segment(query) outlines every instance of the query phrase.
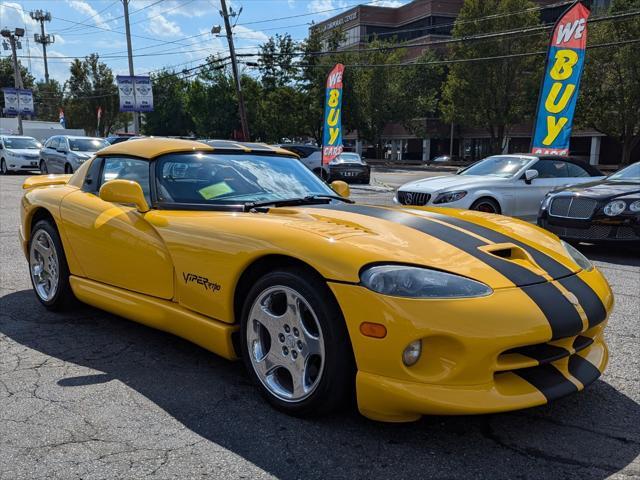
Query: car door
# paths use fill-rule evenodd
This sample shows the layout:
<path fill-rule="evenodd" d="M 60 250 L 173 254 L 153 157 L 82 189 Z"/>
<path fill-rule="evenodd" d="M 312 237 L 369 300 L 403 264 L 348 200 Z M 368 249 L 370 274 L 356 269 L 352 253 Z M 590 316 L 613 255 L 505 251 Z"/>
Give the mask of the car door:
<path fill-rule="evenodd" d="M 538 177 L 527 183 L 524 178 L 524 173 L 521 178 L 522 192 L 517 196 L 518 216 L 529 221 L 533 221 L 537 218 L 537 214 L 541 203 L 548 192 L 561 187 L 570 182 L 568 175 L 568 167 L 566 161 L 559 159 L 540 159 L 527 169 L 538 170 Z"/>
<path fill-rule="evenodd" d="M 56 136 L 49 139 L 46 144 L 45 148 L 43 150 L 42 155 L 46 165 L 48 172 L 53 173 L 58 173 L 55 156 L 57 153 L 56 149 L 59 143 L 59 137 Z"/>
<path fill-rule="evenodd" d="M 146 220 L 146 213 L 140 213 L 135 207 L 103 201 L 99 196 L 99 187 L 108 180 L 123 179 L 136 181 L 141 185 L 150 204 L 149 162 L 145 160 L 120 157 L 97 157 L 90 166 L 83 188 L 66 196 L 61 203 L 61 215 L 65 232 L 72 252 L 86 277 L 92 280 L 147 295 L 167 299 L 174 298 L 174 274 L 172 261 L 168 251 L 153 225 Z"/>

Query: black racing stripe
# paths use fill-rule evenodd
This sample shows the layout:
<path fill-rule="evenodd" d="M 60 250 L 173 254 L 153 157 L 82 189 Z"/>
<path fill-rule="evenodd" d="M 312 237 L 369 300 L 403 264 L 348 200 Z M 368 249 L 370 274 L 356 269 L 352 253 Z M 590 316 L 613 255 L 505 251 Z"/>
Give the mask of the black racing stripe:
<path fill-rule="evenodd" d="M 577 352 L 586 348 L 592 344 L 593 344 L 594 340 L 592 338 L 580 335 L 575 338 L 572 345 L 573 349 Z"/>
<path fill-rule="evenodd" d="M 464 251 L 490 266 L 507 278 L 517 286 L 527 285 L 520 288 L 537 304 L 549 322 L 552 332 L 552 339 L 556 339 L 575 335 L 582 331 L 582 321 L 576 309 L 557 288 L 543 277 L 538 275 L 523 267 L 506 259 L 500 258 L 478 249 L 478 247 L 488 245 L 487 243 L 461 231 L 416 215 L 383 208 L 349 204 L 337 206 L 321 205 L 317 208 L 346 211 L 382 219 L 407 226 L 444 241 Z"/>
<path fill-rule="evenodd" d="M 540 365 L 546 364 L 563 358 L 569 356 L 569 351 L 561 347 L 544 343 L 540 344 L 530 345 L 514 348 L 506 351 L 503 353 L 515 353 L 527 356 L 538 361 Z"/>
<path fill-rule="evenodd" d="M 551 283 L 538 284 L 520 287 L 543 311 L 549 321 L 552 331 L 552 340 L 575 336 L 583 330 L 583 324 L 582 319 L 575 307 L 556 286 Z"/>
<path fill-rule="evenodd" d="M 512 237 L 469 221 L 437 213 L 433 212 L 428 212 L 437 219 L 459 227 L 484 237 L 496 243 L 513 243 L 528 252 L 540 267 L 548 273 L 554 279 L 574 274 L 570 269 L 546 254 Z"/>
<path fill-rule="evenodd" d="M 568 290 L 575 295 L 587 315 L 590 328 L 600 323 L 606 319 L 606 310 L 601 300 L 591 287 L 578 277 L 574 275 L 572 271 L 548 255 L 514 238 L 468 221 L 436 213 L 429 212 L 434 218 L 473 232 L 497 243 L 513 243 L 527 251 L 541 268 L 547 272 L 553 278 L 558 280 Z"/>
<path fill-rule="evenodd" d="M 522 378 L 536 388 L 546 397 L 548 402 L 578 391 L 578 388 L 570 381 L 554 366 L 550 364 L 528 368 L 514 371 L 512 372 Z"/>
<path fill-rule="evenodd" d="M 592 363 L 579 355 L 574 355 L 570 357 L 568 364 L 568 368 L 571 375 L 578 379 L 585 387 L 593 382 L 600 377 L 601 373 Z"/>
<path fill-rule="evenodd" d="M 569 291 L 575 295 L 586 314 L 588 319 L 589 328 L 596 326 L 605 320 L 607 316 L 606 310 L 599 296 L 585 283 L 580 279 L 576 275 L 560 279 L 557 281 Z"/>

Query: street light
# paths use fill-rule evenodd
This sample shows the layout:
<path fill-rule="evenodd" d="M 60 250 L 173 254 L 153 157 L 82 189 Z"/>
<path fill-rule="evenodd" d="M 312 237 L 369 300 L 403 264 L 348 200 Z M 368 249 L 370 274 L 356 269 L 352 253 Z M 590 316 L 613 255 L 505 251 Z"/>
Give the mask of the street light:
<path fill-rule="evenodd" d="M 25 33 L 25 29 L 23 28 L 15 28 L 15 36 L 19 37 L 23 37 Z"/>
<path fill-rule="evenodd" d="M 220 34 L 221 30 L 222 27 L 219 25 L 214 25 L 211 30 L 211 33 L 215 35 L 216 34 Z"/>

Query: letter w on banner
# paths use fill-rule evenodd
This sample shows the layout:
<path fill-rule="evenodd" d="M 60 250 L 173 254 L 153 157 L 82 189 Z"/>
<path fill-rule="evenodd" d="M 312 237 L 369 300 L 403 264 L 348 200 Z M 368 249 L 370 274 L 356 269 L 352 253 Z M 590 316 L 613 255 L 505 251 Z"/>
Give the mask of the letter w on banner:
<path fill-rule="evenodd" d="M 330 163 L 335 158 L 343 152 L 342 137 L 341 114 L 344 65 L 340 64 L 336 64 L 327 79 L 323 134 L 323 138 L 322 161 L 323 165 Z"/>
<path fill-rule="evenodd" d="M 570 139 L 574 114 L 584 62 L 587 37 L 587 22 L 590 12 L 581 2 L 575 2 L 556 23 L 553 31 L 546 64 L 545 73 L 539 99 L 537 113 L 532 142 L 532 153 L 546 155 L 567 155 L 569 151 Z"/>

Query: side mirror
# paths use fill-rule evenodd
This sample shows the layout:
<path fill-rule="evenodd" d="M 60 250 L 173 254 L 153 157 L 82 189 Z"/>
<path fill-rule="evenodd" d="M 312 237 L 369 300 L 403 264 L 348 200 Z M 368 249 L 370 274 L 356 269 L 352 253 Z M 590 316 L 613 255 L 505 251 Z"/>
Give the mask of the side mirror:
<path fill-rule="evenodd" d="M 538 177 L 539 176 L 539 172 L 537 170 L 533 169 L 529 169 L 525 171 L 524 176 L 525 183 L 530 184 L 531 184 L 532 180 Z"/>
<path fill-rule="evenodd" d="M 102 200 L 108 202 L 122 204 L 131 204 L 135 205 L 138 211 L 144 213 L 150 210 L 145 198 L 140 184 L 134 181 L 128 180 L 115 179 L 105 183 L 100 187 L 99 195 Z"/>
<path fill-rule="evenodd" d="M 349 198 L 350 196 L 350 189 L 347 183 L 343 181 L 337 180 L 332 182 L 331 181 L 330 187 L 340 196 L 344 198 Z"/>

